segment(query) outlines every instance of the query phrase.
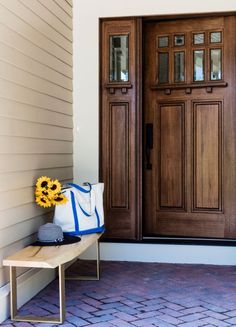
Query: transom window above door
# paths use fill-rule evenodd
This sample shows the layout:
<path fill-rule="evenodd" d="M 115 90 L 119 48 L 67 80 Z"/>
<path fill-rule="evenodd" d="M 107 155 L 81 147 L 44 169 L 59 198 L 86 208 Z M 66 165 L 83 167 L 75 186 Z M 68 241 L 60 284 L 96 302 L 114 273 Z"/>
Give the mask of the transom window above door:
<path fill-rule="evenodd" d="M 156 84 L 161 86 L 164 85 L 195 84 L 197 85 L 217 81 L 223 81 L 223 67 L 222 62 L 223 58 L 223 31 L 217 30 L 202 31 L 180 32 L 167 35 L 157 35 L 156 40 L 156 60 L 157 64 L 156 75 Z"/>

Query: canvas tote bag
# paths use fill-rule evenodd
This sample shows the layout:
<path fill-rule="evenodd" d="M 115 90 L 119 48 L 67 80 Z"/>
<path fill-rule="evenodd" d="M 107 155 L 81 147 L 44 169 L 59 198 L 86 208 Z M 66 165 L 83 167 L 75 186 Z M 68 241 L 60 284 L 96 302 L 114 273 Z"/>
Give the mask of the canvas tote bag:
<path fill-rule="evenodd" d="M 70 186 L 63 190 L 63 194 L 67 197 L 68 200 L 66 204 L 56 206 L 54 214 L 54 223 L 62 227 L 63 232 L 72 235 L 80 235 L 104 231 L 104 218 L 103 201 L 103 197 L 104 183 L 91 184 L 87 183 L 84 187 L 73 183 L 70 183 L 66 185 Z"/>

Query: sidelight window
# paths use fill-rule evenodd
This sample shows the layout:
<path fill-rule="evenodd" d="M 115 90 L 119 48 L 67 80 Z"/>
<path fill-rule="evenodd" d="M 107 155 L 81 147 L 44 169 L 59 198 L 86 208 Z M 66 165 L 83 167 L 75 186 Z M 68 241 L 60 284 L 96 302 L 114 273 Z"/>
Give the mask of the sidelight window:
<path fill-rule="evenodd" d="M 109 54 L 110 52 L 110 59 L 109 57 L 110 63 L 110 67 L 109 78 L 110 82 L 127 82 L 129 79 L 129 46 L 129 42 L 128 35 L 118 35 L 114 36 L 110 36 L 110 49 Z"/>

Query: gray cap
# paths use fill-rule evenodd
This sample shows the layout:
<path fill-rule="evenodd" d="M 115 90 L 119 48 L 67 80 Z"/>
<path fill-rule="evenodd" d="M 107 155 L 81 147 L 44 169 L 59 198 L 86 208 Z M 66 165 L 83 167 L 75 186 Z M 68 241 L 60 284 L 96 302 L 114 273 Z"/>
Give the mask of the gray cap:
<path fill-rule="evenodd" d="M 61 227 L 55 224 L 51 223 L 47 223 L 39 227 L 38 234 L 38 241 L 48 243 L 59 243 L 63 242 L 64 236 L 63 237 L 63 232 Z"/>

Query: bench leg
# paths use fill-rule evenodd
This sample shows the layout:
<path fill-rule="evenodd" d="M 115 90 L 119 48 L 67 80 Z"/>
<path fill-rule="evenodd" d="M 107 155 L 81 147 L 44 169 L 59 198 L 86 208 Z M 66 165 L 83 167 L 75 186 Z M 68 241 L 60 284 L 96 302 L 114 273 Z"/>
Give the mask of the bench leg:
<path fill-rule="evenodd" d="M 60 314 L 60 323 L 63 323 L 65 319 L 65 267 L 64 265 L 60 265 L 58 269 L 59 271 L 59 296 Z"/>
<path fill-rule="evenodd" d="M 96 243 L 96 272 L 96 276 L 65 276 L 66 280 L 98 280 L 100 279 L 100 247 L 99 240 L 97 240 Z"/>
<path fill-rule="evenodd" d="M 11 317 L 13 320 L 17 313 L 17 293 L 16 276 L 16 267 L 14 267 L 10 266 L 10 299 Z"/>
<path fill-rule="evenodd" d="M 65 318 L 65 269 L 64 264 L 58 267 L 59 277 L 59 299 L 60 311 L 59 318 L 52 317 L 48 316 L 43 317 L 27 316 L 23 316 L 17 315 L 17 286 L 16 271 L 16 267 L 10 266 L 10 291 L 11 289 L 10 295 L 11 317 L 12 320 L 19 321 L 36 322 L 53 323 L 53 324 L 57 323 L 61 324 L 64 322 Z"/>

